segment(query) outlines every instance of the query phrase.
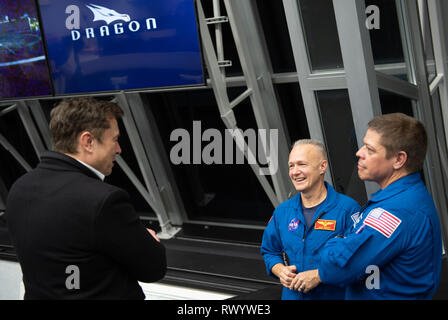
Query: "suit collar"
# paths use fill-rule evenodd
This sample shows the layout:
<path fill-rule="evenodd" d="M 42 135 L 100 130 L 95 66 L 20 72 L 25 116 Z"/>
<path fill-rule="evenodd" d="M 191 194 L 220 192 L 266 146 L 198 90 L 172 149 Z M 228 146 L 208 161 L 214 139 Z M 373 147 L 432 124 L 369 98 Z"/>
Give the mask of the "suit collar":
<path fill-rule="evenodd" d="M 336 192 L 332 186 L 326 182 L 324 182 L 327 190 L 327 195 L 325 199 L 319 206 L 320 206 L 319 211 L 323 210 L 327 211 L 335 205 Z M 295 201 L 294 206 L 300 210 L 301 212 L 302 208 L 301 199 L 301 194 L 300 192 L 294 197 Z"/>
<path fill-rule="evenodd" d="M 41 156 L 41 161 L 37 167 L 41 168 L 58 171 L 73 171 L 80 172 L 88 176 L 97 179 L 101 180 L 95 173 L 81 163 L 75 159 L 71 157 L 61 153 L 53 151 L 45 151 Z"/>
<path fill-rule="evenodd" d="M 371 195 L 369 202 L 379 202 L 394 196 L 399 193 L 403 192 L 411 186 L 421 181 L 421 177 L 420 173 L 413 173 L 415 174 L 410 174 L 399 179 L 395 181 L 383 189 L 381 189 Z"/>

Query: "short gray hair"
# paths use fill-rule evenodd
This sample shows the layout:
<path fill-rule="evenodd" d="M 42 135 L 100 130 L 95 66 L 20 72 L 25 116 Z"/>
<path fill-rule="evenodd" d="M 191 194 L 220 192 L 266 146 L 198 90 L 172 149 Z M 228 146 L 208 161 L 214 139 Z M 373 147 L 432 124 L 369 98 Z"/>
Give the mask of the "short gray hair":
<path fill-rule="evenodd" d="M 328 159 L 327 152 L 326 152 L 324 144 L 320 141 L 312 139 L 302 139 L 295 141 L 293 145 L 291 150 L 300 145 L 312 145 L 316 147 L 321 153 L 324 159 L 328 161 Z"/>

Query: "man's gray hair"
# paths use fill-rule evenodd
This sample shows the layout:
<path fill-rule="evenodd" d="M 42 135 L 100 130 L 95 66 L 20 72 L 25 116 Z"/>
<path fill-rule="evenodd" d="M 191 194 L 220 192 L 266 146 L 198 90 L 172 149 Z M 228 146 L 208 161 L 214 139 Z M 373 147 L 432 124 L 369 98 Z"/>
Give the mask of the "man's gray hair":
<path fill-rule="evenodd" d="M 327 152 L 326 152 L 324 144 L 320 141 L 312 139 L 302 139 L 295 141 L 293 145 L 291 150 L 300 145 L 312 145 L 316 147 L 322 154 L 323 158 L 328 161 L 328 159 Z"/>

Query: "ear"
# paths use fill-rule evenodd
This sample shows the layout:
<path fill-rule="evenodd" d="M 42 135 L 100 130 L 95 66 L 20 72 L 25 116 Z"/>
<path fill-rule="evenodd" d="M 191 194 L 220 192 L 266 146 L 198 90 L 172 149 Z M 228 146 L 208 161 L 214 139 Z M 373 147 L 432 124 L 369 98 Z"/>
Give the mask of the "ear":
<path fill-rule="evenodd" d="M 90 153 L 94 150 L 93 149 L 95 139 L 93 134 L 92 133 L 88 131 L 85 131 L 81 133 L 78 139 L 78 146 L 84 151 L 86 151 Z"/>
<path fill-rule="evenodd" d="M 404 151 L 399 151 L 395 156 L 395 161 L 393 164 L 393 168 L 396 170 L 398 170 L 402 168 L 405 164 L 407 160 L 407 153 Z"/>
<path fill-rule="evenodd" d="M 326 160 L 322 160 L 321 164 L 320 165 L 320 172 L 321 174 L 325 174 L 326 170 L 328 166 L 328 161 Z"/>

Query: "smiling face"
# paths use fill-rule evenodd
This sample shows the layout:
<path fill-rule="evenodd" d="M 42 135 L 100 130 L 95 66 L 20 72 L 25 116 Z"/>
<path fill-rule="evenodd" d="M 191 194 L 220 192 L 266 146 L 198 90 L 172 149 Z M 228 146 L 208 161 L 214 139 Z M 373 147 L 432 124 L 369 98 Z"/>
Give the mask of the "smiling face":
<path fill-rule="evenodd" d="M 396 160 L 394 156 L 387 160 L 386 153 L 386 148 L 381 143 L 381 134 L 380 134 L 372 129 L 368 129 L 363 140 L 364 145 L 360 148 L 356 154 L 358 158 L 358 176 L 363 180 L 373 181 L 379 184 L 382 189 L 386 186 L 391 177 L 394 173 L 394 164 Z"/>
<path fill-rule="evenodd" d="M 121 153 L 121 149 L 119 143 L 118 144 L 119 132 L 118 124 L 116 119 L 109 119 L 110 128 L 106 129 L 103 134 L 101 141 L 95 138 L 95 142 L 93 146 L 91 162 L 89 164 L 96 169 L 105 175 L 111 175 L 116 155 Z"/>
<path fill-rule="evenodd" d="M 289 161 L 289 175 L 296 190 L 303 193 L 313 192 L 322 186 L 324 182 L 324 175 L 327 167 L 327 163 L 322 154 L 316 146 L 309 144 L 301 144 L 303 145 L 298 145 L 290 152 Z"/>

